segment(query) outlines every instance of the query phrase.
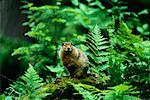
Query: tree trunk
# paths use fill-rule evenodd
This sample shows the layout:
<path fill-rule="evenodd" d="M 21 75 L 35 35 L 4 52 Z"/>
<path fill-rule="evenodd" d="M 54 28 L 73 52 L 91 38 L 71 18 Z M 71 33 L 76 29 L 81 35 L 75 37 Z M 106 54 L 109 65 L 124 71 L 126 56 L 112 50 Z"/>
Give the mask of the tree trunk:
<path fill-rule="evenodd" d="M 21 4 L 20 1 L 21 0 L 0 0 L 0 34 L 3 34 L 11 36 L 16 36 L 23 37 L 23 33 L 25 32 L 26 28 L 21 25 L 24 20 L 25 20 L 25 16 L 20 14 L 22 13 L 20 12 L 21 10 L 19 9 Z"/>

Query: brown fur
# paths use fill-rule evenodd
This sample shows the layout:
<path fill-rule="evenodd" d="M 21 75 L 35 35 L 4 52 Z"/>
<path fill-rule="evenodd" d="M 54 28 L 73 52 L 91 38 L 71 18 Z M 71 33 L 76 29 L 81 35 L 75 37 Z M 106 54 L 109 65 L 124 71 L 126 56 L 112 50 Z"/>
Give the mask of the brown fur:
<path fill-rule="evenodd" d="M 73 46 L 71 42 L 66 42 L 62 44 L 62 47 L 60 51 L 60 55 L 62 62 L 65 67 L 67 67 L 68 71 L 69 71 L 71 76 L 74 77 L 79 77 L 84 76 L 84 75 L 87 71 L 88 63 L 88 59 L 86 55 L 79 49 L 74 46 Z"/>

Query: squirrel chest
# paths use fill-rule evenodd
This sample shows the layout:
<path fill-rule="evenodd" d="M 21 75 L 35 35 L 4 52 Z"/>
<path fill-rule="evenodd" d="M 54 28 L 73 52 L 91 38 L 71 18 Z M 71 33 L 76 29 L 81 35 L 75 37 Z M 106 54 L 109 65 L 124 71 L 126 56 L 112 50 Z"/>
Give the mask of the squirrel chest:
<path fill-rule="evenodd" d="M 76 55 L 70 54 L 62 54 L 62 61 L 64 66 L 69 67 L 74 66 L 78 67 L 82 67 L 84 65 L 82 63 L 84 62 L 80 62 L 79 59 L 81 55 L 80 54 Z"/>

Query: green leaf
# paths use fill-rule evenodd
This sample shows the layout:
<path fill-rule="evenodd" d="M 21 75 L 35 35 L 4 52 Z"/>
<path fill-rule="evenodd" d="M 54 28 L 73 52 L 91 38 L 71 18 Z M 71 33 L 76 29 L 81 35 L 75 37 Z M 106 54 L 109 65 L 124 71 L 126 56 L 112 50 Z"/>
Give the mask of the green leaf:
<path fill-rule="evenodd" d="M 137 26 L 137 30 L 141 33 L 145 32 L 144 31 L 142 28 L 142 27 Z"/>
<path fill-rule="evenodd" d="M 64 75 L 65 75 L 64 70 L 65 70 L 59 63 L 56 67 L 52 66 L 46 66 L 50 71 L 56 73 L 56 75 L 59 79 L 60 78 Z"/>
<path fill-rule="evenodd" d="M 59 18 L 55 18 L 51 21 L 54 22 L 61 23 L 65 23 L 67 21 L 65 19 Z"/>
<path fill-rule="evenodd" d="M 138 15 L 147 14 L 148 14 L 148 10 L 146 9 L 142 10 L 142 11 L 138 13 Z"/>
<path fill-rule="evenodd" d="M 80 5 L 79 4 L 79 1 L 77 0 L 71 0 L 72 3 L 76 6 Z"/>

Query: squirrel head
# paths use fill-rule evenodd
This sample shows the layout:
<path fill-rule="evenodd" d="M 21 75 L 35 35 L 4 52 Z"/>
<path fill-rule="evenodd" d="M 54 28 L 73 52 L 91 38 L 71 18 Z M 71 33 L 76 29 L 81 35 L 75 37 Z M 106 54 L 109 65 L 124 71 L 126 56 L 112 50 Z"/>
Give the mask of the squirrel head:
<path fill-rule="evenodd" d="M 63 41 L 62 46 L 63 51 L 68 52 L 72 52 L 73 50 L 73 44 L 70 42 L 64 42 Z"/>

